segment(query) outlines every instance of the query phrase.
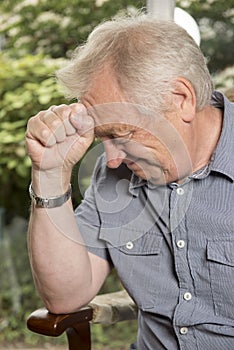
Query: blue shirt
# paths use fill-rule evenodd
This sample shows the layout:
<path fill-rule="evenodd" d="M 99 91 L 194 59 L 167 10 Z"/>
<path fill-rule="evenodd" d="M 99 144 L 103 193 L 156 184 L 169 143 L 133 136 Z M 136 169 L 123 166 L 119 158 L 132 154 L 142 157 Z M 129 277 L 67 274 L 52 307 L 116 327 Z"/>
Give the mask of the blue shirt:
<path fill-rule="evenodd" d="M 222 131 L 218 144 L 209 165 L 188 177 L 182 185 L 172 183 L 162 186 L 153 185 L 134 176 L 126 166 L 122 165 L 117 169 L 109 169 L 106 165 L 104 155 L 98 160 L 92 179 L 92 183 L 76 213 L 77 222 L 89 251 L 109 261 L 117 270 L 123 284 L 139 307 L 139 326 L 137 346 L 139 350 L 158 350 L 162 349 L 175 350 L 234 350 L 234 169 L 234 104 L 230 103 L 222 94 L 216 92 L 213 97 L 213 105 L 224 110 Z"/>

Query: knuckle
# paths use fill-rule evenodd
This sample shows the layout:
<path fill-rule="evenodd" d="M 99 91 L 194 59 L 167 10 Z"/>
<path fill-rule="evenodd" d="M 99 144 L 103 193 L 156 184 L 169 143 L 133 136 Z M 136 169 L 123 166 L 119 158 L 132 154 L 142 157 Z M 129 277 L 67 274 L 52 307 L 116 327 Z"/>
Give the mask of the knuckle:
<path fill-rule="evenodd" d="M 79 113 L 83 113 L 82 114 L 84 113 L 87 114 L 87 110 L 85 106 L 86 105 L 84 105 L 81 103 L 74 103 L 70 105 L 70 106 L 73 112 L 74 111 Z"/>
<path fill-rule="evenodd" d="M 54 107 L 53 107 L 52 111 L 53 109 L 53 112 L 60 113 L 67 109 L 69 107 L 65 104 L 61 104 L 59 105 L 58 105 Z"/>
<path fill-rule="evenodd" d="M 60 127 L 62 123 L 60 119 L 59 118 L 55 118 L 51 120 L 51 127 L 55 128 Z"/>
<path fill-rule="evenodd" d="M 69 118 L 70 110 L 69 106 L 65 104 L 62 104 L 53 109 L 53 112 L 59 119 L 64 120 Z"/>

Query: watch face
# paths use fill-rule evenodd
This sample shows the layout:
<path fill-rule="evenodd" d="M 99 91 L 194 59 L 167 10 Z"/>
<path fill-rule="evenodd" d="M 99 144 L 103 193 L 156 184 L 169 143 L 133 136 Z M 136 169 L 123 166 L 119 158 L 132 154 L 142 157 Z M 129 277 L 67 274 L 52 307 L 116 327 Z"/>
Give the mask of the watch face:
<path fill-rule="evenodd" d="M 44 208 L 49 207 L 49 199 L 46 199 L 45 197 L 45 199 L 37 197 L 36 199 L 36 203 L 38 207 L 42 207 Z"/>

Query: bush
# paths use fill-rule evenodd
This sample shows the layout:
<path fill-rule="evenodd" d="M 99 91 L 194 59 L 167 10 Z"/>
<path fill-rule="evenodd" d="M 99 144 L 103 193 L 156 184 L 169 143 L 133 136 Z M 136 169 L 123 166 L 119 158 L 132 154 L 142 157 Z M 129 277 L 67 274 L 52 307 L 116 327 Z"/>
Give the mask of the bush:
<path fill-rule="evenodd" d="M 3 233 L 3 237 L 0 242 L 0 278 L 1 282 L 0 295 L 0 341 L 12 342 L 16 340 L 24 341 L 27 337 L 26 326 L 26 318 L 28 314 L 33 308 L 42 306 L 40 299 L 35 291 L 29 263 L 26 245 L 27 222 L 23 219 L 15 218 L 12 222 L 10 226 L 6 227 Z"/>
<path fill-rule="evenodd" d="M 27 189 L 30 179 L 30 161 L 26 153 L 25 144 L 25 135 L 26 125 L 29 117 L 46 108 L 53 104 L 58 104 L 66 102 L 61 91 L 55 81 L 53 74 L 56 69 L 61 65 L 63 61 L 58 59 L 53 59 L 39 55 L 34 56 L 28 55 L 17 60 L 10 59 L 7 55 L 2 53 L 0 56 L 0 143 L 0 181 L 1 185 L 0 194 L 0 206 L 5 207 L 7 212 L 13 215 L 21 215 L 26 217 L 28 212 L 28 198 Z"/>
<path fill-rule="evenodd" d="M 221 71 L 213 76 L 214 86 L 215 84 L 216 89 L 220 89 L 221 91 L 225 92 L 229 89 L 234 88 L 234 66 L 231 66 L 225 69 L 226 70 Z"/>

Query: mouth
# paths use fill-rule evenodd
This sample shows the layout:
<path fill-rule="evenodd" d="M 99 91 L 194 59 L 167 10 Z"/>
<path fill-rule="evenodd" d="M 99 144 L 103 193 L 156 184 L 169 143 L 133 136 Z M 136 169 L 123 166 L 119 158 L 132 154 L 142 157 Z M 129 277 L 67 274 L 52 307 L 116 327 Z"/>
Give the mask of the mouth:
<path fill-rule="evenodd" d="M 126 159 L 123 161 L 129 169 L 134 170 L 143 170 L 143 166 L 141 165 L 144 165 L 144 167 L 148 167 L 154 165 L 152 166 L 156 166 L 160 168 L 162 167 L 159 164 L 150 162 L 149 160 L 141 158 L 136 158 L 138 159 Z"/>

